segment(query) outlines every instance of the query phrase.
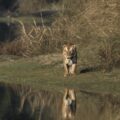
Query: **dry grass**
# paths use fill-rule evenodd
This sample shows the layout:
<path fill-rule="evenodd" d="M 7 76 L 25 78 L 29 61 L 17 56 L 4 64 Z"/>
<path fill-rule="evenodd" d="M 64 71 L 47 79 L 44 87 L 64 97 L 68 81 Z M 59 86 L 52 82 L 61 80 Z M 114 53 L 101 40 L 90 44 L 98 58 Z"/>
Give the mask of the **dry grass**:
<path fill-rule="evenodd" d="M 116 66 L 120 61 L 120 49 L 119 48 L 120 44 L 119 40 L 115 39 L 116 40 L 104 40 L 101 45 L 98 53 L 100 57 L 100 61 L 103 68 L 104 69 L 108 71 L 112 70 L 112 68 Z"/>
<path fill-rule="evenodd" d="M 108 0 L 107 2 L 105 1 L 100 1 L 92 0 L 88 1 L 80 0 L 82 1 L 64 0 L 63 3 L 62 8 L 62 12 L 60 12 L 59 17 L 58 16 L 49 28 L 47 25 L 47 27 L 43 24 L 42 27 L 37 26 L 35 21 L 33 19 L 34 23 L 29 30 L 26 30 L 26 28 L 24 24 L 20 21 L 17 21 L 20 23 L 21 27 L 20 29 L 22 34 L 20 35 L 18 39 L 16 44 L 16 42 L 12 42 L 9 46 L 10 47 L 6 47 L 8 52 L 6 53 L 15 54 L 20 54 L 24 56 L 28 56 L 42 54 L 56 52 L 60 52 L 63 44 L 66 42 L 70 42 L 71 41 L 78 45 L 78 52 L 80 55 L 80 60 L 81 58 L 84 64 L 87 61 L 94 64 L 98 63 L 102 65 L 106 69 L 111 68 L 111 66 L 115 66 L 120 60 L 120 51 L 119 47 L 118 47 L 120 43 L 118 42 L 120 37 L 119 33 L 120 31 L 119 21 L 120 17 L 119 12 L 120 12 L 119 7 L 119 0 L 113 0 L 115 1 Z M 18 45 L 21 47 L 16 47 L 13 50 L 13 46 L 17 46 Z M 43 19 L 41 18 L 42 24 L 43 22 L 44 23 Z"/>
<path fill-rule="evenodd" d="M 26 27 L 23 22 L 17 19 L 15 19 L 16 23 L 17 21 L 19 25 L 20 24 L 18 32 L 20 33 L 16 39 L 17 40 L 15 40 L 11 42 L 6 42 L 1 44 L 0 49 L 1 49 L 0 52 L 2 54 L 8 54 L 24 56 L 29 56 L 41 54 L 50 53 L 54 51 L 58 52 L 58 51 L 57 47 L 59 43 L 54 39 L 53 40 L 54 33 L 53 33 L 51 28 L 50 27 L 46 27 L 43 23 L 42 28 L 41 26 L 37 26 L 36 22 L 37 21 L 33 20 L 33 25 L 30 25 L 30 27 Z M 43 21 L 42 17 L 41 20 Z"/>

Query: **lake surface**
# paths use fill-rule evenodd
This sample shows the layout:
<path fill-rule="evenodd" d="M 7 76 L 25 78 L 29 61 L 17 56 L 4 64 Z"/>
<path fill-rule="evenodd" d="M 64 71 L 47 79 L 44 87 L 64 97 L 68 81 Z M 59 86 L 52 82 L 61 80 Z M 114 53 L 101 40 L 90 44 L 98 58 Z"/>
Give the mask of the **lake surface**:
<path fill-rule="evenodd" d="M 38 90 L 33 89 L 30 87 L 19 85 L 14 85 L 1 83 L 0 86 L 0 120 L 63 120 L 62 115 L 62 101 L 63 103 L 64 90 L 60 90 L 63 92 L 53 92 L 46 90 Z M 96 93 L 85 91 L 81 91 L 75 90 L 76 92 L 76 103 L 77 101 L 76 108 L 76 112 L 74 120 L 120 120 L 120 95 L 114 95 L 106 93 Z"/>

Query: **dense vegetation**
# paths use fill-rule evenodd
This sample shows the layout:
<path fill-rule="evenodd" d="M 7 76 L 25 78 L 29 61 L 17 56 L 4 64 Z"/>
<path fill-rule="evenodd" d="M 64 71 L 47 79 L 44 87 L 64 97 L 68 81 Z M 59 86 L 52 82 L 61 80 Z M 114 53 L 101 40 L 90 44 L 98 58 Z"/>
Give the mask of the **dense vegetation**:
<path fill-rule="evenodd" d="M 8 11 L 8 10 L 12 12 L 26 13 L 40 11 L 42 9 L 46 9 L 50 8 L 49 9 L 53 7 L 54 4 L 58 5 L 57 4 L 59 3 L 60 5 L 60 0 L 33 0 L 35 1 L 31 0 L 27 1 L 29 0 L 0 0 L 0 10 L 3 12 Z"/>
<path fill-rule="evenodd" d="M 32 19 L 33 24 L 26 27 L 22 20 L 13 20 L 20 24 L 19 29 L 16 31 L 22 33 L 18 35 L 17 40 L 10 43 L 6 43 L 6 45 L 2 44 L 1 47 L 1 53 L 18 55 L 27 56 L 36 55 L 46 53 L 50 53 L 55 51 L 57 52 L 61 51 L 62 45 L 66 42 L 72 41 L 73 42 L 77 44 L 80 57 L 82 64 L 89 64 L 87 65 L 96 64 L 100 64 L 106 68 L 106 69 L 110 69 L 114 66 L 118 65 L 120 61 L 120 47 L 119 49 L 120 43 L 119 41 L 120 37 L 119 33 L 120 31 L 120 23 L 119 25 L 120 17 L 120 11 L 119 7 L 120 3 L 119 0 L 106 0 L 108 1 L 102 0 L 75 0 L 77 1 L 71 0 L 57 1 L 54 0 L 50 1 L 48 0 L 44 1 L 40 1 L 36 0 L 32 1 L 22 0 L 24 1 L 16 1 L 19 3 L 17 8 L 16 11 L 23 13 L 36 12 L 46 8 L 50 10 L 51 8 L 55 10 L 60 10 L 60 12 L 58 12 L 59 16 L 54 16 L 54 20 L 52 20 L 52 22 L 50 26 L 46 26 L 43 17 L 40 17 L 39 21 L 41 21 L 42 25 L 38 27 L 36 19 Z"/>

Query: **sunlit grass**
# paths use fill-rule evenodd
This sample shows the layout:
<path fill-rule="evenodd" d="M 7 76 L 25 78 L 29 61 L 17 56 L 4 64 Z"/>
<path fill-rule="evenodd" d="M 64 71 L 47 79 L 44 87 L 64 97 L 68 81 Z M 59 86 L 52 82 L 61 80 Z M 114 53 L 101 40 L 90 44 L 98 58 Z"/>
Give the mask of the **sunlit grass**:
<path fill-rule="evenodd" d="M 18 60 L 11 62 L 5 61 L 7 62 L 1 62 L 0 65 L 0 81 L 2 82 L 9 83 L 13 84 L 13 83 L 17 84 L 28 85 L 34 88 L 40 88 L 52 90 L 56 90 L 58 91 L 66 87 L 70 87 L 74 88 L 78 90 L 82 89 L 87 90 L 102 92 L 120 92 L 120 70 L 118 69 L 112 71 L 114 72 L 108 73 L 104 73 L 100 71 L 91 72 L 75 75 L 77 76 L 73 76 L 65 78 L 63 76 L 63 68 L 58 65 L 42 65 L 39 63 L 38 62 L 27 59 L 20 59 L 22 60 Z"/>

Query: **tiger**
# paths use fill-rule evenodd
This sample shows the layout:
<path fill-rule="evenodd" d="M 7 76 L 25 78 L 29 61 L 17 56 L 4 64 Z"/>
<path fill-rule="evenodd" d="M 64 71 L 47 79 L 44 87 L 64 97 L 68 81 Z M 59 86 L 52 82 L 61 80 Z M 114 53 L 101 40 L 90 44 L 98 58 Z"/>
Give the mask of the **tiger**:
<path fill-rule="evenodd" d="M 75 44 L 69 43 L 68 44 L 64 44 L 63 47 L 63 57 L 64 71 L 64 77 L 71 75 L 75 75 L 76 74 L 77 60 L 77 49 Z"/>

